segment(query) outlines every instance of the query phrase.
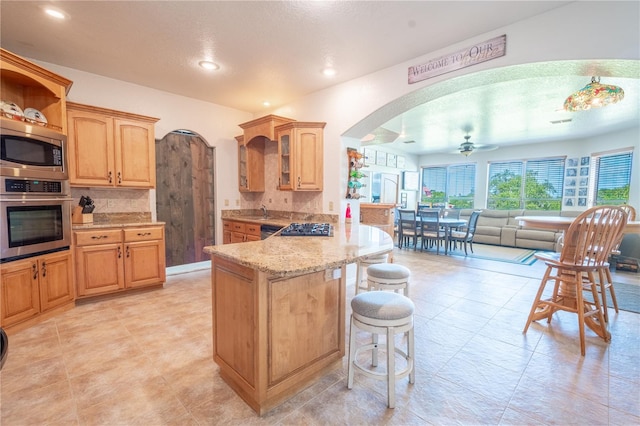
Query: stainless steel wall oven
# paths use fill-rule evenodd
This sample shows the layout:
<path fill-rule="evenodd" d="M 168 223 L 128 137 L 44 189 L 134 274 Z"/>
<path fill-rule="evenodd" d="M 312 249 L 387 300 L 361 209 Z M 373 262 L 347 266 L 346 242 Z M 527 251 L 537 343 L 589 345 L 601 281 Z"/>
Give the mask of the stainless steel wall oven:
<path fill-rule="evenodd" d="M 71 199 L 65 156 L 65 136 L 52 131 L 25 123 L 3 119 L 0 131 L 0 263 L 59 250 L 68 250 L 71 244 Z"/>

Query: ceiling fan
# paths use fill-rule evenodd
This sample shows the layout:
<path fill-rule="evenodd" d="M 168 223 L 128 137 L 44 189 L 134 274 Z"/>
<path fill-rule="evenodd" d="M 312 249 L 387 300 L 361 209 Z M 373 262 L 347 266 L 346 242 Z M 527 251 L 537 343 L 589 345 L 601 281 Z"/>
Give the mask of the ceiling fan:
<path fill-rule="evenodd" d="M 497 149 L 499 147 L 496 145 L 477 145 L 469 141 L 471 137 L 469 134 L 464 136 L 465 141 L 458 148 L 454 153 L 460 153 L 465 156 L 468 156 L 475 151 L 489 151 Z"/>

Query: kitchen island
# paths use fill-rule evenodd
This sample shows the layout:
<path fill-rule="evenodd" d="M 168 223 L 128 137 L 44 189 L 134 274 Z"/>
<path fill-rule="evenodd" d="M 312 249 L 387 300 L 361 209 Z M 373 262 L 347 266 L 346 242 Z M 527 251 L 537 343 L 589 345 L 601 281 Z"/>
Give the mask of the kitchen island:
<path fill-rule="evenodd" d="M 345 349 L 346 265 L 369 255 L 387 252 L 393 250 L 393 239 L 378 228 L 360 224 L 346 225 L 334 225 L 334 235 L 329 237 L 288 237 L 276 235 L 261 241 L 204 247 L 204 251 L 211 255 L 212 300 L 213 312 L 213 356 L 220 369 L 221 376 L 260 416 L 307 386 L 317 378 L 341 364 Z"/>

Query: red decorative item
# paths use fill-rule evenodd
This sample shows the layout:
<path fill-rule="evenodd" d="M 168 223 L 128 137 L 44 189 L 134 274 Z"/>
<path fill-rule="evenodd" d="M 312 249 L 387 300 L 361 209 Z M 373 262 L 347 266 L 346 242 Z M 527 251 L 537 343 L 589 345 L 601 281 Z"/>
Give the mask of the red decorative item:
<path fill-rule="evenodd" d="M 350 203 L 347 203 L 345 218 L 347 223 L 350 223 L 351 221 L 351 210 Z"/>

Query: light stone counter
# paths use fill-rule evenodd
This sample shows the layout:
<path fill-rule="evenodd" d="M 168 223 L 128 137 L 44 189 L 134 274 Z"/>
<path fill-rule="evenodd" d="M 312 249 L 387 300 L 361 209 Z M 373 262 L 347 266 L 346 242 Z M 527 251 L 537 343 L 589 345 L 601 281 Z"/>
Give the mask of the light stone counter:
<path fill-rule="evenodd" d="M 204 251 L 211 255 L 212 317 L 213 356 L 222 378 L 253 410 L 262 415 L 309 386 L 311 382 L 340 367 L 345 353 L 346 284 L 346 266 L 365 256 L 392 251 L 394 242 L 387 233 L 375 227 L 355 223 L 350 225 L 333 224 L 334 235 L 329 237 L 282 236 L 275 234 L 265 240 L 204 247 Z"/>
<path fill-rule="evenodd" d="M 285 277 L 337 268 L 347 264 L 356 262 L 360 259 L 369 255 L 393 251 L 394 244 L 392 238 L 385 232 L 375 227 L 356 223 L 350 225 L 340 224 L 333 224 L 334 237 L 319 237 L 315 236 L 307 237 L 287 237 L 276 234 L 265 240 L 204 247 L 204 252 L 274 276 Z"/>

